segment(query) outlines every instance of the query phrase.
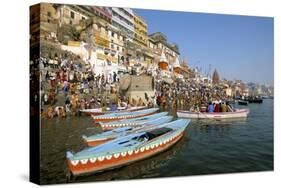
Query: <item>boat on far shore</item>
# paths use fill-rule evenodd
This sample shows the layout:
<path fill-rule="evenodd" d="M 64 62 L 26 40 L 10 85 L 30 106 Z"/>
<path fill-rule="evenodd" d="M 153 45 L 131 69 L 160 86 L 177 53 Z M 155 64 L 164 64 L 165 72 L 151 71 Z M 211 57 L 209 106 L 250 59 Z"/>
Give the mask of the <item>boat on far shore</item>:
<path fill-rule="evenodd" d="M 274 99 L 274 96 L 262 96 L 262 99 Z"/>
<path fill-rule="evenodd" d="M 238 100 L 238 104 L 241 105 L 248 105 L 249 102 L 245 100 Z"/>

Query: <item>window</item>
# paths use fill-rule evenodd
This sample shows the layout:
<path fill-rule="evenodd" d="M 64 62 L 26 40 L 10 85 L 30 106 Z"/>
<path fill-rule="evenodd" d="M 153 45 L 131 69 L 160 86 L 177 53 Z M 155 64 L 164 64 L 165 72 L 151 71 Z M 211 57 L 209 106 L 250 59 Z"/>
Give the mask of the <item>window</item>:
<path fill-rule="evenodd" d="M 74 19 L 75 17 L 74 11 L 73 13 L 71 10 L 71 18 Z"/>
<path fill-rule="evenodd" d="M 117 51 L 119 51 L 119 46 L 117 46 Z"/>
<path fill-rule="evenodd" d="M 114 32 L 113 33 L 112 31 L 111 36 L 114 37 Z"/>
<path fill-rule="evenodd" d="M 48 19 L 47 22 L 50 23 L 50 19 Z"/>
<path fill-rule="evenodd" d="M 72 20 L 70 20 L 69 24 L 72 25 Z"/>
<path fill-rule="evenodd" d="M 51 12 L 47 12 L 48 17 L 51 17 Z"/>
<path fill-rule="evenodd" d="M 82 16 L 82 20 L 85 20 L 85 17 Z"/>
<path fill-rule="evenodd" d="M 114 49 L 114 45 L 112 43 L 111 45 L 111 49 Z"/>

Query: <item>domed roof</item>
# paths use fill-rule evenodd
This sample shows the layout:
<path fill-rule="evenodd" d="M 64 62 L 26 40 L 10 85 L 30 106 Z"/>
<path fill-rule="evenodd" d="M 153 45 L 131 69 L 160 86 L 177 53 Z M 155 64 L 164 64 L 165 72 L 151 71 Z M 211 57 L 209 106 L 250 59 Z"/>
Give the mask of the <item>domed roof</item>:
<path fill-rule="evenodd" d="M 177 58 L 176 57 L 174 64 L 173 62 L 173 67 L 180 67 L 179 59 Z"/>
<path fill-rule="evenodd" d="M 165 55 L 164 50 L 163 50 L 160 58 L 160 62 L 164 62 L 168 63 L 167 59 Z"/>

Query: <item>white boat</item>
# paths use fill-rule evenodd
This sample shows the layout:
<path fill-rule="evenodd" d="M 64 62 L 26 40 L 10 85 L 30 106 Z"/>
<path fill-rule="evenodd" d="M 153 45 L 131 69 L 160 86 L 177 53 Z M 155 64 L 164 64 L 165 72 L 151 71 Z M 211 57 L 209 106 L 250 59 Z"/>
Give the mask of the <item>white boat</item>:
<path fill-rule="evenodd" d="M 101 108 L 85 109 L 79 111 L 87 115 L 100 115 L 112 113 L 121 112 L 131 112 L 145 109 L 148 107 L 144 106 L 136 106 L 134 107 L 128 107 L 130 108 L 124 107 L 117 107 L 117 110 L 113 111 L 110 110 L 110 108 L 106 108 L 105 110 Z"/>
<path fill-rule="evenodd" d="M 161 117 L 167 116 L 168 114 L 168 112 L 160 112 L 162 113 L 158 113 L 151 115 L 137 118 L 129 119 L 125 119 L 109 122 L 101 122 L 99 123 L 102 129 L 105 130 L 114 129 L 119 127 L 134 126 L 138 126 L 142 124 L 148 124 L 152 121 L 153 122 L 157 119 Z"/>
<path fill-rule="evenodd" d="M 194 112 L 178 110 L 177 113 L 178 117 L 183 118 L 203 119 L 221 119 L 236 118 L 240 118 L 247 117 L 250 111 L 249 109 L 236 109 L 232 112 L 215 112 L 211 113 L 207 112 Z"/>

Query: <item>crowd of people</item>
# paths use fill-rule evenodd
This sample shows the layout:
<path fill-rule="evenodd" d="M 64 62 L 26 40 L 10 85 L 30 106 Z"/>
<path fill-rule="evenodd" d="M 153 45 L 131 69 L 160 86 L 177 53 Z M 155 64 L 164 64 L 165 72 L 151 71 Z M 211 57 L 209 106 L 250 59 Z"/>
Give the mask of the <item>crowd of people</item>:
<path fill-rule="evenodd" d="M 150 107 L 157 106 L 164 110 L 184 109 L 194 111 L 201 111 L 216 112 L 220 111 L 223 112 L 228 110 L 225 103 L 218 103 L 219 99 L 225 101 L 226 97 L 222 88 L 218 86 L 212 86 L 194 79 L 188 79 L 184 80 L 174 79 L 172 83 L 168 83 L 161 79 L 159 69 L 152 74 L 147 71 L 142 74 L 151 74 L 154 78 L 154 82 L 155 96 L 148 97 L 144 100 L 140 98 L 137 99 L 126 97 L 119 90 L 119 80 L 121 75 L 115 72 L 112 74 L 95 74 L 91 65 L 83 60 L 78 55 L 68 54 L 66 55 L 55 55 L 51 57 L 47 56 L 38 58 L 33 62 L 31 62 L 32 66 L 38 66 L 40 70 L 40 79 L 41 113 L 43 118 L 64 117 L 68 115 L 79 115 L 79 110 L 91 108 L 113 108 L 124 105 L 137 106 L 141 106 L 145 105 Z"/>
<path fill-rule="evenodd" d="M 226 94 L 224 91 L 223 87 L 219 86 L 212 86 L 207 83 L 204 83 L 191 79 L 183 81 L 176 81 L 171 84 L 168 84 L 162 81 L 157 83 L 156 82 L 157 100 L 157 105 L 162 106 L 167 109 L 175 108 L 187 110 L 192 111 L 210 112 L 219 112 L 226 111 L 224 105 L 231 106 L 228 104 L 226 104 L 227 98 Z M 210 103 L 214 106 L 214 110 L 212 111 L 212 109 L 208 110 Z M 222 111 L 221 106 L 224 106 Z M 217 107 L 220 105 L 220 108 Z"/>

